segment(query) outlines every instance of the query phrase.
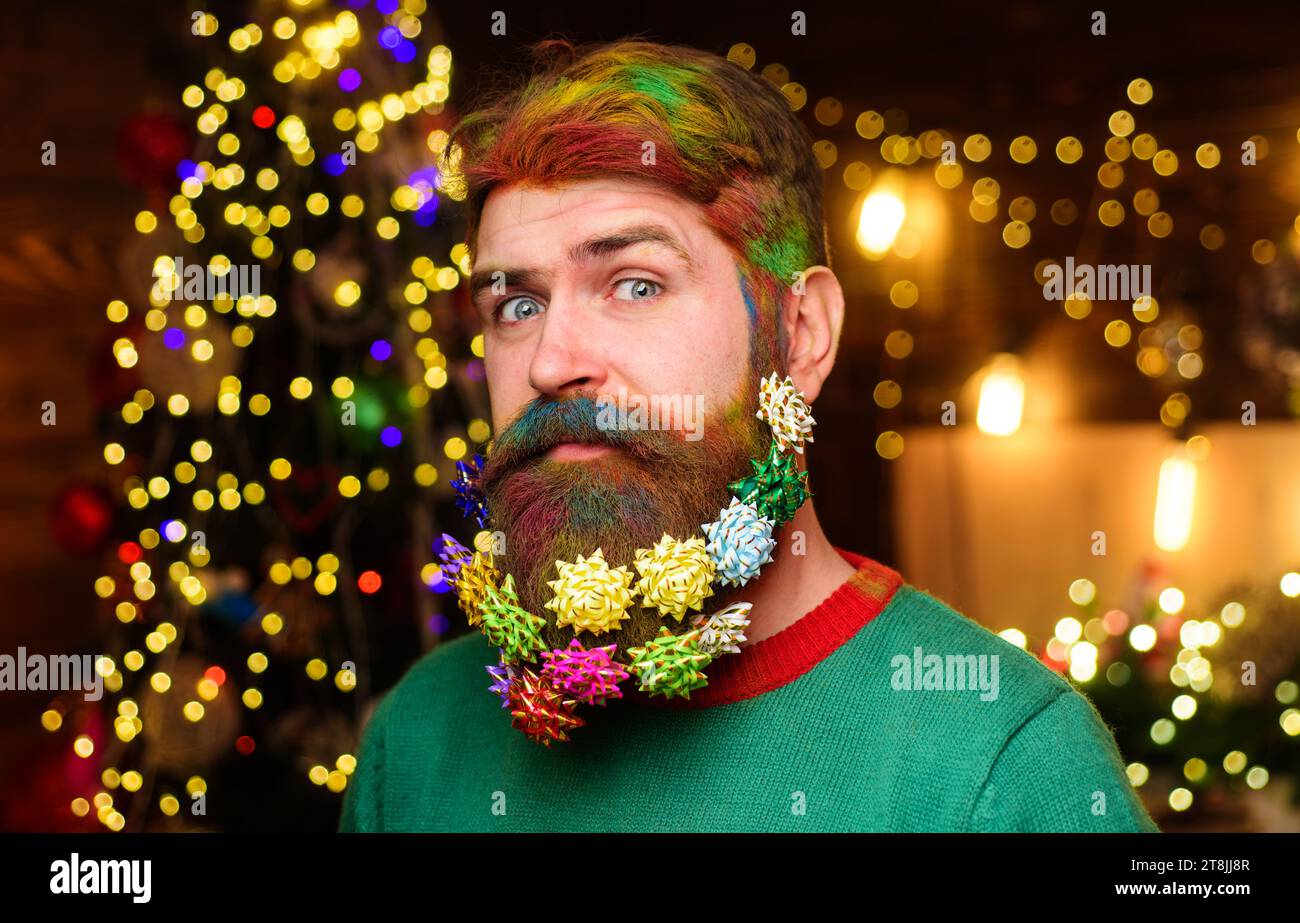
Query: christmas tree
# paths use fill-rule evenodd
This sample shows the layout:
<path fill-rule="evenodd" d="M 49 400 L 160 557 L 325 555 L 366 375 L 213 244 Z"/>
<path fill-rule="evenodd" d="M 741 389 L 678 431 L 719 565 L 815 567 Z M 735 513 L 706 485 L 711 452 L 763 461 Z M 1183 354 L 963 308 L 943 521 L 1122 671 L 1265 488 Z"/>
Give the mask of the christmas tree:
<path fill-rule="evenodd" d="M 450 485 L 456 462 L 489 438 L 480 341 L 472 337 L 462 278 L 469 264 L 455 220 L 458 183 L 447 149 L 452 56 L 423 0 L 364 0 L 340 6 L 313 2 L 248 6 L 248 12 L 192 10 L 183 40 L 190 81 L 177 87 L 184 126 L 160 116 L 138 124 L 124 142 L 175 165 L 135 218 L 137 266 L 107 310 L 114 364 L 99 399 L 114 528 L 95 589 L 103 615 L 102 700 L 68 694 L 53 701 L 41 720 L 70 747 L 66 810 L 90 829 L 333 829 L 368 703 L 399 676 L 414 651 L 448 628 L 433 543 L 442 516 L 454 516 Z"/>
<path fill-rule="evenodd" d="M 1176 829 L 1196 804 L 1198 817 L 1223 829 L 1255 830 L 1242 795 L 1286 779 L 1292 806 L 1300 802 L 1300 788 L 1294 785 L 1300 766 L 1294 739 L 1300 735 L 1300 685 L 1293 679 L 1300 670 L 1300 636 L 1296 631 L 1300 574 L 1287 572 L 1276 585 L 1233 583 L 1211 600 L 1189 599 L 1173 581 L 1172 568 L 1155 556 L 1146 561 L 1124 607 L 1103 607 L 1100 589 L 1088 578 L 1077 578 L 1067 589 L 1072 612 L 1059 620 L 1052 636 L 1032 650 L 1046 665 L 1066 675 L 1093 702 L 1106 724 L 1114 729 L 1130 781 L 1143 792 L 1149 809 L 1163 828 Z M 1020 647 L 1029 646 L 1023 633 L 1010 628 L 1001 636 Z"/>

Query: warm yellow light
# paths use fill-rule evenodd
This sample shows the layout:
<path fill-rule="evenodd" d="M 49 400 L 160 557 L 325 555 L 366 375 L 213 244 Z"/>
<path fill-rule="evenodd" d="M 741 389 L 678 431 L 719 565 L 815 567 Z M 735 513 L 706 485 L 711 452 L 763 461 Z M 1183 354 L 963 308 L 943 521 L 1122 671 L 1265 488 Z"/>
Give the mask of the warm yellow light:
<path fill-rule="evenodd" d="M 1082 625 L 1078 620 L 1072 617 L 1067 617 L 1058 621 L 1055 627 L 1054 636 L 1066 644 L 1071 644 L 1078 640 L 1082 634 Z"/>
<path fill-rule="evenodd" d="M 1134 627 L 1129 634 L 1130 645 L 1136 650 L 1142 652 L 1151 650 L 1157 639 L 1156 631 L 1151 625 L 1141 624 Z"/>
<path fill-rule="evenodd" d="M 1027 638 L 1023 632 L 1017 629 L 1011 628 L 1002 631 L 998 633 L 1001 638 L 1018 647 L 1025 649 L 1027 645 Z"/>
<path fill-rule="evenodd" d="M 1185 595 L 1179 588 L 1170 586 L 1162 590 L 1158 596 L 1158 604 L 1162 611 L 1168 614 L 1176 614 L 1182 611 L 1185 605 Z"/>
<path fill-rule="evenodd" d="M 986 368 L 982 377 L 976 423 L 981 431 L 993 435 L 1006 436 L 1014 433 L 1020 428 L 1023 411 L 1025 387 L 1016 357 L 1009 354 L 999 354 Z"/>
<path fill-rule="evenodd" d="M 906 207 L 902 199 L 895 192 L 879 187 L 867 196 L 861 206 L 856 238 L 859 245 L 871 255 L 882 255 L 890 249 L 906 217 Z"/>
<path fill-rule="evenodd" d="M 1195 463 L 1188 458 L 1181 448 L 1166 457 L 1161 466 L 1159 477 L 1154 524 L 1154 539 L 1157 546 L 1164 551 L 1177 552 L 1186 546 L 1191 530 L 1197 475 Z"/>
<path fill-rule="evenodd" d="M 1194 715 L 1197 709 L 1197 702 L 1195 698 L 1189 695 L 1184 694 L 1177 696 L 1171 706 L 1171 710 L 1174 715 L 1181 720 L 1188 720 Z"/>
<path fill-rule="evenodd" d="M 1068 594 L 1072 602 L 1081 606 L 1086 606 L 1092 602 L 1096 594 L 1096 587 L 1093 582 L 1085 578 L 1079 578 L 1070 584 Z"/>

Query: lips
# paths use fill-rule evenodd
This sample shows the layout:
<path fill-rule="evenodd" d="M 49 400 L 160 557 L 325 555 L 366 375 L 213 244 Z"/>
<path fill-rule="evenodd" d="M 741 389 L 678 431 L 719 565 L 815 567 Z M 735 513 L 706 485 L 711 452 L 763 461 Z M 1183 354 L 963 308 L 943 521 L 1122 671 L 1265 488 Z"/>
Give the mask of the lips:
<path fill-rule="evenodd" d="M 604 444 L 575 442 L 566 442 L 555 445 L 545 453 L 545 458 L 561 461 L 574 461 L 590 459 L 600 457 L 614 451 L 612 447 Z"/>

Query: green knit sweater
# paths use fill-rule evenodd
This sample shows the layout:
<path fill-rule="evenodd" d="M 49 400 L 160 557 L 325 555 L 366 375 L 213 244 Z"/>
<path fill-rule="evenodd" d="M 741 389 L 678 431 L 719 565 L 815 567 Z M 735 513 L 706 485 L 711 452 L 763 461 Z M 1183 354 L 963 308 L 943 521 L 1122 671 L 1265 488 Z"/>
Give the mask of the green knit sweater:
<path fill-rule="evenodd" d="M 571 732 L 571 740 L 543 748 L 513 728 L 485 670 L 497 654 L 477 633 L 444 644 L 427 653 L 381 701 L 366 728 L 357 768 L 344 798 L 341 831 L 1150 831 L 1158 831 L 1128 781 L 1114 739 L 1089 701 L 1038 660 L 904 582 L 896 572 L 872 560 L 839 550 L 859 571 L 815 609 L 777 634 L 712 663 L 708 683 L 688 700 L 649 698 L 628 681 L 624 699 L 581 709 L 588 724 Z"/>

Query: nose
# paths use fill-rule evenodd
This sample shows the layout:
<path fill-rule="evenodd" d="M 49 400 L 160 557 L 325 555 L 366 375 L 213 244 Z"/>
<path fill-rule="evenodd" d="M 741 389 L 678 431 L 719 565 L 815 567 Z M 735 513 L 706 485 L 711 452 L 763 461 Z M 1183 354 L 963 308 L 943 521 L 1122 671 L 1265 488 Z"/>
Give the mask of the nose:
<path fill-rule="evenodd" d="M 599 337 L 593 332 L 592 321 L 573 301 L 553 293 L 551 302 L 539 321 L 541 328 L 529 369 L 530 386 L 539 393 L 557 397 L 576 390 L 599 389 L 606 381 L 607 370 L 599 345 Z"/>

